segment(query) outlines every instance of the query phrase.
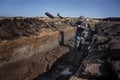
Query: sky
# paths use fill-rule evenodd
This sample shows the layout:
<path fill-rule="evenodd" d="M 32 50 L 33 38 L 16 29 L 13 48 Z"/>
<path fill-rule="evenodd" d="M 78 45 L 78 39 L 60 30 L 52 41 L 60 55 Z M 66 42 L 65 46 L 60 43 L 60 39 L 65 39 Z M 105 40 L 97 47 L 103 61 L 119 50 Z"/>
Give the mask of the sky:
<path fill-rule="evenodd" d="M 45 12 L 48 12 L 54 15 L 55 16 L 58 14 L 56 13 L 61 13 L 59 14 L 65 17 L 78 17 L 82 15 L 83 16 L 95 18 L 99 18 L 112 17 L 120 17 L 120 0 L 0 0 L 0 16 L 8 16 L 12 17 L 17 16 L 32 17 L 41 16 L 45 16 Z"/>

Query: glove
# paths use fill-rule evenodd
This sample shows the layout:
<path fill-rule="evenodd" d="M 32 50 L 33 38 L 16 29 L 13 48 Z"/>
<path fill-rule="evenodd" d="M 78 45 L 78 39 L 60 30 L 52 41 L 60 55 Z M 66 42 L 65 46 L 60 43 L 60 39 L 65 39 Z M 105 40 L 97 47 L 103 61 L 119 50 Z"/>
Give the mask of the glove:
<path fill-rule="evenodd" d="M 79 29 L 81 26 L 82 25 L 78 25 Z"/>

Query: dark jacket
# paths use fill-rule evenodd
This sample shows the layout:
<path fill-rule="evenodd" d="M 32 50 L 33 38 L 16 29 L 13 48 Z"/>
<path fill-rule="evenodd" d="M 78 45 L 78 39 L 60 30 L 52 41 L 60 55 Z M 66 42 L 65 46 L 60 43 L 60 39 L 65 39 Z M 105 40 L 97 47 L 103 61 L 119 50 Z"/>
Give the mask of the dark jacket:
<path fill-rule="evenodd" d="M 84 28 L 78 27 L 79 25 L 82 26 L 87 27 L 87 22 L 83 21 L 78 21 L 74 24 L 77 25 L 77 29 L 76 33 L 77 35 L 81 35 L 81 33 L 86 29 Z"/>

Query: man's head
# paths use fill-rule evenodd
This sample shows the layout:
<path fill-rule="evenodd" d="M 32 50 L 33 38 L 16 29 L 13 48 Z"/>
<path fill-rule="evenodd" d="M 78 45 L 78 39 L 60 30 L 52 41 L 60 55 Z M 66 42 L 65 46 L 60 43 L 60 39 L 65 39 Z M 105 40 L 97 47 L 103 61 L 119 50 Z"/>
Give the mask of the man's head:
<path fill-rule="evenodd" d="M 84 21 L 85 19 L 85 17 L 83 16 L 81 16 L 77 19 L 80 21 Z"/>

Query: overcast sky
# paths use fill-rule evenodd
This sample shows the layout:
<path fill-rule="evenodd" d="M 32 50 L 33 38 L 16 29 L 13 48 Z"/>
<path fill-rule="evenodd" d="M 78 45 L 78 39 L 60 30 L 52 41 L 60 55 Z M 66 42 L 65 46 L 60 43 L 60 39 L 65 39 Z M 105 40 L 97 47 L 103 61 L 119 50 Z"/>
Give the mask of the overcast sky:
<path fill-rule="evenodd" d="M 0 0 L 0 16 L 24 16 L 28 17 L 41 16 L 45 16 L 44 12 L 49 12 L 55 16 L 56 16 L 56 15 L 59 11 L 62 16 L 71 17 L 80 17 L 78 16 L 83 15 L 87 17 L 101 17 L 99 18 L 108 17 L 120 17 L 120 0 Z"/>

